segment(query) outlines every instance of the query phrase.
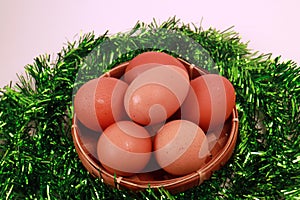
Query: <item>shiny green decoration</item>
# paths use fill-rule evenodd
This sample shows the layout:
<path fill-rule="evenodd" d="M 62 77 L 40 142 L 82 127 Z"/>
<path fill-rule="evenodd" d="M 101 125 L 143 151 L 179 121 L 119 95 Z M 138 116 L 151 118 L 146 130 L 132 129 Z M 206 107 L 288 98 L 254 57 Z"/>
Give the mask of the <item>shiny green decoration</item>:
<path fill-rule="evenodd" d="M 50 55 L 45 55 L 35 58 L 34 63 L 26 66 L 24 76 L 19 76 L 19 83 L 0 88 L 0 199 L 183 199 L 300 199 L 300 67 L 292 61 L 282 62 L 279 57 L 272 59 L 270 55 L 260 55 L 252 52 L 247 48 L 247 44 L 242 43 L 238 34 L 231 29 L 220 31 L 211 28 L 207 30 L 188 24 L 183 24 L 175 18 L 171 18 L 159 25 L 154 21 L 148 25 L 140 22 L 128 33 L 110 36 L 106 33 L 100 36 L 96 36 L 92 33 L 82 36 L 79 41 L 67 44 L 58 55 L 56 60 L 52 63 Z M 142 38 L 142 42 L 147 43 L 147 35 L 149 30 L 164 29 L 177 31 L 193 39 L 209 52 L 221 74 L 227 77 L 235 87 L 237 95 L 237 106 L 240 120 L 238 141 L 234 154 L 227 164 L 220 170 L 214 173 L 211 179 L 199 186 L 173 196 L 165 190 L 154 191 L 150 189 L 143 192 L 134 193 L 130 191 L 113 189 L 107 186 L 99 180 L 91 177 L 78 159 L 71 137 L 72 99 L 72 93 L 78 68 L 82 67 L 84 58 L 94 49 L 107 40 L 113 40 L 117 43 L 125 42 L 129 33 Z M 107 70 L 119 63 L 129 60 L 141 52 L 133 51 L 124 55 L 118 56 L 107 66 Z M 118 44 L 116 46 L 102 58 L 107 59 L 118 51 Z M 87 70 L 87 76 L 93 77 Z"/>

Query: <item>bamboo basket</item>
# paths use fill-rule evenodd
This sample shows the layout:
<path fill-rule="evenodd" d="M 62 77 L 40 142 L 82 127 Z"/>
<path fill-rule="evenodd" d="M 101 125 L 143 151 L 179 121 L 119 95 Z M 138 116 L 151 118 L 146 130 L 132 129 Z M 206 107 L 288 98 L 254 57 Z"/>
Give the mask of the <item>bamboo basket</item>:
<path fill-rule="evenodd" d="M 138 191 L 150 188 L 163 188 L 172 193 L 182 192 L 190 188 L 201 185 L 204 181 L 209 179 L 214 171 L 218 170 L 223 166 L 224 166 L 231 156 L 235 148 L 238 132 L 238 114 L 235 106 L 231 115 L 224 125 L 221 136 L 215 146 L 213 154 L 204 166 L 200 169 L 187 175 L 179 177 L 175 177 L 166 173 L 162 170 L 163 169 L 151 172 L 138 174 L 130 177 L 126 177 L 116 176 L 106 171 L 98 160 L 94 146 L 97 144 L 99 133 L 95 133 L 82 125 L 78 120 L 75 112 L 72 124 L 72 135 L 75 148 L 82 163 L 92 176 L 100 178 L 105 183 L 111 186 L 119 189 L 126 188 L 134 191 Z M 187 70 L 191 80 L 197 77 L 208 73 L 208 72 L 181 59 L 177 59 L 183 63 Z M 119 65 L 101 76 L 120 78 L 124 73 L 128 62 Z M 85 137 L 85 135 L 89 135 L 94 137 Z"/>

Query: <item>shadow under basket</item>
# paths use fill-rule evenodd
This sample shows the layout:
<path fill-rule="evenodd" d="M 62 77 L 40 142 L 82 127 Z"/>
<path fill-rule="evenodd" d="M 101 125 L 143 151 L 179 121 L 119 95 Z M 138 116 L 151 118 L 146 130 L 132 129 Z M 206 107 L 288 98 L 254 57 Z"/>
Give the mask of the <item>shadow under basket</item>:
<path fill-rule="evenodd" d="M 97 158 L 96 147 L 100 134 L 89 129 L 82 125 L 76 117 L 76 114 L 74 114 L 72 130 L 72 135 L 75 147 L 81 161 L 85 168 L 95 177 L 102 178 L 103 182 L 113 187 L 120 189 L 124 188 L 135 191 L 143 190 L 149 188 L 163 188 L 172 193 L 182 192 L 188 189 L 199 185 L 210 178 L 213 172 L 220 169 L 228 161 L 232 154 L 235 147 L 238 133 L 238 116 L 236 108 L 235 106 L 231 115 L 224 125 L 221 135 L 211 153 L 212 154 L 204 166 L 200 169 L 187 175 L 176 177 L 168 174 L 162 169 L 152 172 L 142 173 L 129 177 L 116 176 L 108 172 L 101 164 Z M 189 74 L 190 79 L 193 79 L 197 77 L 208 73 L 208 72 L 199 68 L 180 59 L 177 59 L 184 64 Z M 102 75 L 104 77 L 110 77 L 121 78 L 123 75 L 128 62 L 117 66 L 108 72 Z"/>

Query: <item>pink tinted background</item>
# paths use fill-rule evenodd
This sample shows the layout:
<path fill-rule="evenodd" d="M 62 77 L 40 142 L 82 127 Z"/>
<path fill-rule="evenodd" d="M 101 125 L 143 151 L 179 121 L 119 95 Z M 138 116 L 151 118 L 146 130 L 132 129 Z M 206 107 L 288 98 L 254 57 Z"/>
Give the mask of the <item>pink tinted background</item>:
<path fill-rule="evenodd" d="M 62 1 L 58 0 L 47 1 L 31 0 L 22 1 L 18 0 L 0 1 L 0 23 L 1 27 L 0 36 L 0 88 L 12 81 L 16 82 L 17 78 L 16 73 L 23 74 L 25 64 L 31 64 L 36 56 L 47 53 L 55 56 L 67 42 L 77 40 L 81 34 L 94 31 L 96 35 L 101 35 L 108 29 L 110 34 L 127 31 L 133 27 L 138 20 L 148 23 L 154 18 L 160 23 L 175 15 L 185 23 L 194 23 L 200 26 L 201 18 L 204 29 L 211 27 L 222 30 L 226 29 L 234 25 L 234 30 L 239 32 L 244 42 L 250 41 L 249 48 L 262 53 L 271 53 L 275 56 L 281 55 L 284 60 L 293 60 L 300 64 L 299 48 L 300 44 L 300 28 L 299 24 L 300 14 L 300 1 L 294 0 L 267 0 L 263 1 L 255 0 L 244 2 L 236 0 L 216 1 L 217 0 L 206 1 L 186 0 L 182 1 L 168 0 L 134 1 L 136 0 L 118 1 L 114 0 L 104 1 L 89 0 L 85 1 L 69 0 Z"/>

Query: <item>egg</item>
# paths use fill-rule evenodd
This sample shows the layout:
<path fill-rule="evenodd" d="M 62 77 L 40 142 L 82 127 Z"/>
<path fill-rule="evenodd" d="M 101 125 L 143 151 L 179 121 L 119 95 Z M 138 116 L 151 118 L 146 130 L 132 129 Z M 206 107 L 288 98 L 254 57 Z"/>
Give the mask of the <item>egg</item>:
<path fill-rule="evenodd" d="M 153 67 L 158 64 L 163 65 L 172 65 L 176 67 L 178 67 L 186 72 L 188 72 L 187 71 L 183 64 L 178 60 L 172 56 L 168 54 L 161 52 L 157 52 L 151 51 L 149 52 L 145 52 L 138 55 L 130 61 L 129 61 L 128 65 L 125 70 L 124 79 L 128 84 L 132 82 L 138 75 L 147 70 L 152 68 Z"/>
<path fill-rule="evenodd" d="M 127 91 L 128 84 L 121 80 L 115 78 L 109 77 L 101 77 L 89 81 L 80 87 L 75 96 L 74 101 L 74 110 L 79 120 L 87 127 L 93 130 L 98 131 L 102 131 L 110 125 L 115 122 L 126 118 L 126 113 L 124 107 L 124 96 L 126 89 Z"/>
<path fill-rule="evenodd" d="M 117 121 L 123 120 L 127 118 L 123 102 L 124 102 L 124 96 L 126 91 L 128 87 L 127 83 L 121 80 L 115 78 L 109 77 L 104 77 L 100 78 L 97 86 L 95 96 L 95 107 L 98 121 L 103 131 L 104 130 L 113 123 Z"/>
<path fill-rule="evenodd" d="M 204 131 L 208 130 L 225 123 L 226 120 L 231 114 L 235 105 L 236 96 L 235 95 L 235 90 L 233 86 L 229 80 L 222 76 L 215 74 L 207 74 L 198 77 L 191 81 L 191 88 L 187 97 L 181 108 L 181 115 L 182 119 L 189 120 L 199 125 Z"/>
<path fill-rule="evenodd" d="M 100 162 L 105 169 L 112 174 L 116 174 L 120 176 L 130 176 L 141 171 L 147 164 L 150 160 L 152 148 L 152 144 L 149 133 L 142 126 L 138 125 L 131 121 L 118 121 L 107 128 L 100 137 L 97 144 L 97 152 L 98 158 Z"/>
<path fill-rule="evenodd" d="M 96 113 L 95 106 L 95 93 L 98 83 L 98 79 L 92 79 L 81 86 L 76 93 L 76 94 L 74 98 L 74 111 L 76 115 L 80 122 L 81 122 L 87 127 L 91 129 L 96 131 L 100 131 L 102 129 L 99 125 Z"/>
<path fill-rule="evenodd" d="M 185 120 L 174 120 L 164 125 L 158 132 L 155 137 L 154 142 L 154 148 L 153 148 L 157 162 L 165 171 L 173 175 L 179 176 L 188 174 L 198 170 L 204 166 L 206 160 L 209 155 L 208 146 L 205 134 L 201 128 L 196 124 L 192 122 Z"/>
<path fill-rule="evenodd" d="M 189 77 L 187 73 L 183 70 L 179 68 L 173 66 L 165 65 L 158 65 L 158 66 L 148 70 L 142 73 L 129 85 L 124 97 L 124 105 L 126 112 L 131 119 L 136 122 L 142 125 L 150 125 L 162 122 L 175 113 L 178 108 L 180 107 L 187 95 L 189 88 Z"/>

